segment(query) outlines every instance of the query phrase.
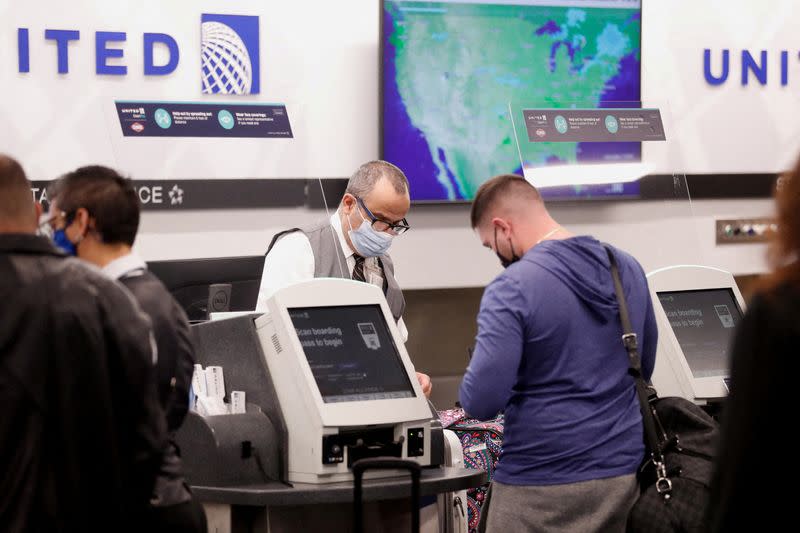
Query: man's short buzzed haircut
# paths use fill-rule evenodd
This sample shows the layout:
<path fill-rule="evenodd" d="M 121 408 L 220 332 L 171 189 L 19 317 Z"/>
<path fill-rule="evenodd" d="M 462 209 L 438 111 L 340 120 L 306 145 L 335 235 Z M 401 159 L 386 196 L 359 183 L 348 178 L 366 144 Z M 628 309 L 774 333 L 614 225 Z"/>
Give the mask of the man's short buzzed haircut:
<path fill-rule="evenodd" d="M 345 192 L 353 195 L 357 197 L 362 198 L 371 192 L 376 184 L 382 177 L 386 177 L 392 185 L 395 191 L 399 194 L 407 194 L 409 190 L 409 186 L 408 181 L 404 173 L 396 166 L 388 162 L 381 160 L 374 160 L 361 165 L 350 178 Z"/>
<path fill-rule="evenodd" d="M 33 198 L 30 184 L 21 165 L 11 157 L 0 154 L 0 221 L 4 221 L 17 223 L 22 222 L 31 217 L 33 212 Z"/>
<path fill-rule="evenodd" d="M 82 167 L 61 177 L 48 188 L 48 197 L 56 202 L 58 209 L 72 215 L 78 208 L 85 208 L 95 220 L 95 226 L 104 244 L 122 244 L 133 245 L 138 229 L 140 218 L 140 207 L 138 197 L 130 179 L 126 179 L 111 168 L 97 165 Z"/>
<path fill-rule="evenodd" d="M 510 198 L 528 200 L 532 202 L 542 202 L 541 196 L 534 186 L 521 176 L 510 174 L 505 174 L 491 178 L 480 186 L 473 201 L 471 211 L 471 225 L 473 229 L 479 226 L 492 209 L 501 201 Z"/>

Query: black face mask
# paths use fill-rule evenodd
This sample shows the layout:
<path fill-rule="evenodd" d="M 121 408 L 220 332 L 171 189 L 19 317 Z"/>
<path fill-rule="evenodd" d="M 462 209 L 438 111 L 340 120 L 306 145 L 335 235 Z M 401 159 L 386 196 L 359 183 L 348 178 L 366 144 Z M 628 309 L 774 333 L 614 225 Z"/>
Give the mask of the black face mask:
<path fill-rule="evenodd" d="M 508 268 L 512 264 L 520 260 L 520 257 L 515 253 L 512 242 L 509 237 L 509 246 L 512 252 L 512 256 L 511 259 L 507 259 L 500 254 L 497 244 L 497 229 L 495 226 L 494 231 L 494 236 L 495 252 L 503 267 L 504 268 Z"/>

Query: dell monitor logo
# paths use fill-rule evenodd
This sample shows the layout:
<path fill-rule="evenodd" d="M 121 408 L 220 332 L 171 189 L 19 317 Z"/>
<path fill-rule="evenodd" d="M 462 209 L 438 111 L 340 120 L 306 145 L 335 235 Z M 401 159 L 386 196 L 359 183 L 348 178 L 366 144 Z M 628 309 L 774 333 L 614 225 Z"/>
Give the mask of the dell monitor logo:
<path fill-rule="evenodd" d="M 230 310 L 231 284 L 209 284 L 208 303 L 208 312 L 226 312 Z"/>

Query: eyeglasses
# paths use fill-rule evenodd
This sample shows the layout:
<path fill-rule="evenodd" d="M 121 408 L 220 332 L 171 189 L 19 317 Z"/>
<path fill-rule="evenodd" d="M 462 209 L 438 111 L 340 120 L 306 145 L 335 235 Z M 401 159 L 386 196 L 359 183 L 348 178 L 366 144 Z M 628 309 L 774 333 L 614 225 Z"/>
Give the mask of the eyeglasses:
<path fill-rule="evenodd" d="M 377 218 L 366 206 L 361 198 L 355 197 L 359 206 L 363 208 L 371 222 L 373 229 L 380 232 L 390 232 L 397 235 L 403 234 L 411 228 L 406 219 L 404 218 L 397 222 L 391 222 Z"/>
<path fill-rule="evenodd" d="M 71 225 L 74 214 L 69 214 L 62 210 L 51 215 L 44 214 L 40 217 L 38 229 L 39 234 L 48 237 L 52 238 L 55 231 L 62 228 Z M 63 219 L 64 221 L 63 226 L 57 222 Z"/>

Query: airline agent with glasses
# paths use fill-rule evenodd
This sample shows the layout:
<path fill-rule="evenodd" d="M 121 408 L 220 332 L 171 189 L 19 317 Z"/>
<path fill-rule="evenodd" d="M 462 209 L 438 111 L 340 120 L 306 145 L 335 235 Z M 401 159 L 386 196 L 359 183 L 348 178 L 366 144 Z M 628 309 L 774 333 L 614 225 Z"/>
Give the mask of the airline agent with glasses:
<path fill-rule="evenodd" d="M 405 307 L 405 300 L 394 276 L 394 267 L 388 253 L 392 240 L 410 229 L 405 217 L 410 207 L 409 186 L 406 176 L 399 168 L 385 161 L 370 161 L 360 166 L 349 180 L 345 193 L 336 212 L 329 219 L 304 228 L 294 228 L 276 234 L 267 250 L 256 310 L 265 312 L 267 299 L 280 288 L 305 280 L 321 277 L 347 278 L 381 286 L 404 341 L 409 335 L 402 318 Z M 425 396 L 430 396 L 431 384 L 429 376 L 418 372 L 417 376 Z"/>

